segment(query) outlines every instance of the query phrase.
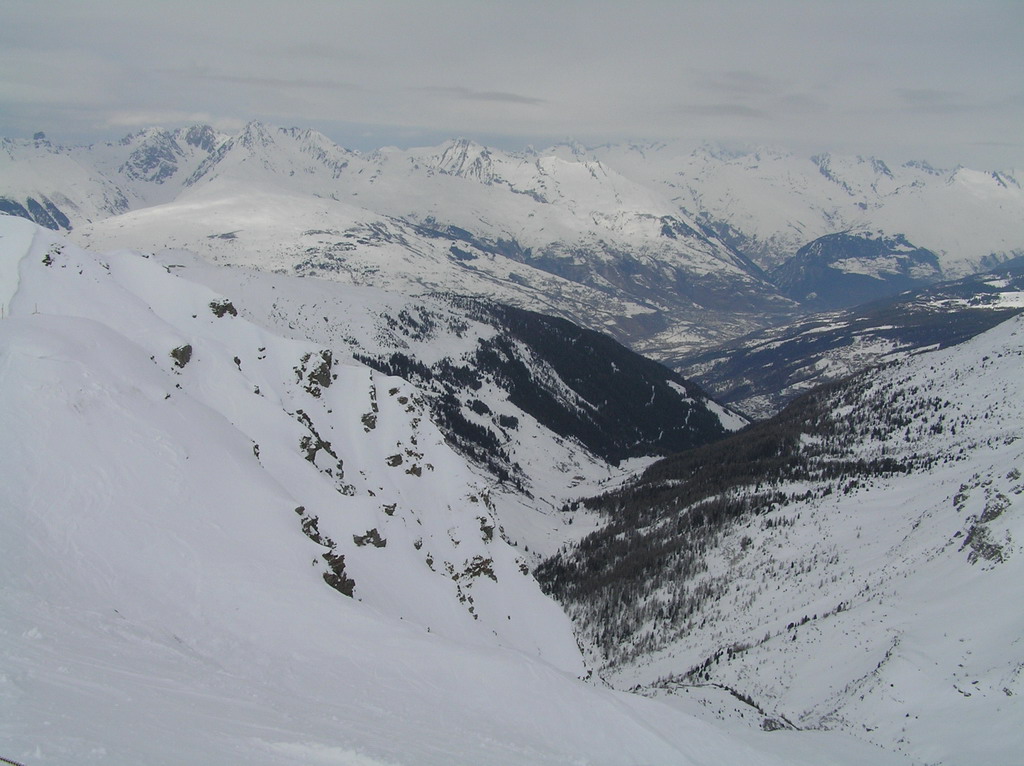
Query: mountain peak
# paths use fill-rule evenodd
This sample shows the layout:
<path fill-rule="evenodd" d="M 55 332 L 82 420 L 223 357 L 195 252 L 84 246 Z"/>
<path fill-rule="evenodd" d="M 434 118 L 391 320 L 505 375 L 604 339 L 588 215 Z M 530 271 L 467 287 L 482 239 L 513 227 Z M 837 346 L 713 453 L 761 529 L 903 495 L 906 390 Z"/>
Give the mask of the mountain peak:
<path fill-rule="evenodd" d="M 441 145 L 439 154 L 431 158 L 433 166 L 441 172 L 450 175 L 473 179 L 486 183 L 490 183 L 494 177 L 492 157 L 490 150 L 486 147 L 466 138 L 457 138 Z"/>
<path fill-rule="evenodd" d="M 272 145 L 275 140 L 275 133 L 280 130 L 272 128 L 259 121 L 253 120 L 246 124 L 242 131 L 236 138 L 242 145 L 248 148 L 254 148 L 258 146 L 264 147 Z"/>
<path fill-rule="evenodd" d="M 197 124 L 187 128 L 183 129 L 179 132 L 182 138 L 187 144 L 207 152 L 212 151 L 218 142 L 218 135 L 211 125 L 205 124 Z"/>

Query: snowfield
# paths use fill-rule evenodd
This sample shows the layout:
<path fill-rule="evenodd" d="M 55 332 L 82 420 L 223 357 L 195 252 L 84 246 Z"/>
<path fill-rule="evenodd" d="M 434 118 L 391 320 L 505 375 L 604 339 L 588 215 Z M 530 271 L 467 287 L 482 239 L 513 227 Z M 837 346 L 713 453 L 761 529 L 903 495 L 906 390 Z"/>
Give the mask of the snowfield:
<path fill-rule="evenodd" d="M 736 736 L 662 703 L 582 682 L 586 669 L 565 615 L 538 588 L 515 541 L 502 531 L 503 510 L 515 508 L 518 527 L 551 531 L 545 512 L 506 498 L 445 444 L 412 385 L 353 363 L 343 350 L 247 320 L 227 296 L 186 278 L 186 271 L 130 251 L 96 255 L 26 221 L 0 216 L 0 472 L 0 756 L 26 764 L 536 764 L 907 763 L 903 758 L 838 734 Z"/>

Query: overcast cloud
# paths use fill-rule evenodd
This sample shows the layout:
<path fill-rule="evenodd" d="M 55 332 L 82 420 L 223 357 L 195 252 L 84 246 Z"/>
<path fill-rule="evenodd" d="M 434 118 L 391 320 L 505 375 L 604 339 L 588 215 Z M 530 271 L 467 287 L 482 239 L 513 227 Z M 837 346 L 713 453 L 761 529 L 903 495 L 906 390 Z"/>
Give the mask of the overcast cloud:
<path fill-rule="evenodd" d="M 788 2 L 558 2 L 481 0 L 410 2 L 324 0 L 196 2 L 189 0 L 0 0 L 0 135 L 26 137 L 41 129 L 62 143 L 113 138 L 154 123 L 168 128 L 201 120 L 232 131 L 252 118 L 283 126 L 317 127 L 342 145 L 363 150 L 387 144 L 430 144 L 458 134 L 511 149 L 574 138 L 585 143 L 635 139 L 782 145 L 793 149 L 869 153 L 894 161 L 918 158 L 990 168 L 1024 168 L 1024 4 L 1021 0 Z"/>

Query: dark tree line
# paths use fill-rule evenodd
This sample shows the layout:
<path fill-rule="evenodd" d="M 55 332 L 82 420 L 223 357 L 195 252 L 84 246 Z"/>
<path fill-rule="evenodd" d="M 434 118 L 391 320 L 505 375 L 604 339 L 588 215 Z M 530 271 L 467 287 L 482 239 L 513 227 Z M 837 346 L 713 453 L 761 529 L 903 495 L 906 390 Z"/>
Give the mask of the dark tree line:
<path fill-rule="evenodd" d="M 661 459 L 624 487 L 579 503 L 608 517 L 606 525 L 541 564 L 535 573 L 543 589 L 563 604 L 580 630 L 612 663 L 651 650 L 694 628 L 703 604 L 718 599 L 728 586 L 728 579 L 705 577 L 707 554 L 736 522 L 760 516 L 764 527 L 793 522 L 784 512 L 791 503 L 854 489 L 864 478 L 897 475 L 929 466 L 937 457 L 915 453 L 913 449 L 888 450 L 886 444 L 906 444 L 906 428 L 929 429 L 946 417 L 951 404 L 928 392 L 905 387 L 892 389 L 876 384 L 882 378 L 869 374 L 824 386 L 798 399 L 777 416 L 715 442 Z"/>

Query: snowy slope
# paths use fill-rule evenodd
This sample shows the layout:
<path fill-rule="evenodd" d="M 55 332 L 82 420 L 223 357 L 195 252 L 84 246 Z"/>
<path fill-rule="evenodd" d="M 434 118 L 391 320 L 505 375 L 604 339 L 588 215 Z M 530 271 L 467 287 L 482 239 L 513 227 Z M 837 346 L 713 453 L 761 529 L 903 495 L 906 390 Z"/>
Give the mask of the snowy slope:
<path fill-rule="evenodd" d="M 743 742 L 661 704 L 579 683 L 580 658 L 565 618 L 537 589 L 513 547 L 502 540 L 477 475 L 441 441 L 409 384 L 345 362 L 320 345 L 274 333 L 241 317 L 230 301 L 150 258 L 127 252 L 96 256 L 22 220 L 0 221 L 0 420 L 6 437 L 0 446 L 0 755 L 25 763 L 175 764 L 249 762 L 272 764 L 801 763 L 888 762 L 882 754 L 835 736 L 819 739 L 816 747 L 765 737 Z"/>
<path fill-rule="evenodd" d="M 509 536 L 534 554 L 554 552 L 566 532 L 560 506 L 610 484 L 657 456 L 703 443 L 746 425 L 746 420 L 711 400 L 703 392 L 670 371 L 636 355 L 608 339 L 540 315 L 532 316 L 504 307 L 440 294 L 416 298 L 313 279 L 300 279 L 248 269 L 219 267 L 182 251 L 167 251 L 156 257 L 177 274 L 233 297 L 240 314 L 274 332 L 315 342 L 381 369 L 411 377 L 427 396 L 427 404 L 449 442 L 506 489 L 518 487 L 529 493 L 532 507 L 549 509 L 545 515 L 515 510 L 522 500 L 496 485 L 491 494 Z"/>
<path fill-rule="evenodd" d="M 19 315 L 73 317 L 72 326 L 86 319 L 126 340 L 164 382 L 163 404 L 170 418 L 178 392 L 228 425 L 244 443 L 247 460 L 290 489 L 295 502 L 285 507 L 293 529 L 301 534 L 313 518 L 321 536 L 336 541 L 331 553 L 346 556 L 346 573 L 356 581 L 356 595 L 373 603 L 384 597 L 395 617 L 421 618 L 424 603 L 450 601 L 449 626 L 435 625 L 434 629 L 453 630 L 497 620 L 496 610 L 489 618 L 477 613 L 472 597 L 475 588 L 487 591 L 490 585 L 462 575 L 476 563 L 482 573 L 511 581 L 500 591 L 522 602 L 516 583 L 531 591 L 516 553 L 493 532 L 499 527 L 487 505 L 489 490 L 446 445 L 430 421 L 421 394 L 404 382 L 337 359 L 329 348 L 278 338 L 227 311 L 216 312 L 223 299 L 205 288 L 186 282 L 158 263 L 127 252 L 98 259 L 53 235 L 35 232 L 31 256 L 22 260 L 18 288 L 7 310 L 15 321 Z M 529 648 L 537 643 L 528 637 L 537 616 L 533 610 L 513 628 L 503 603 L 500 621 L 481 629 L 485 636 L 506 632 L 521 633 Z M 388 584 L 416 575 L 435 594 L 424 601 L 424 592 L 404 593 Z M 111 360 L 114 378 L 134 379 L 127 362 Z M 385 546 L 353 541 L 373 530 Z M 113 341 L 100 338 L 90 342 L 100 350 Z M 555 652 L 571 659 L 573 646 Z M 157 396 L 149 380 L 146 395 Z M 33 270 L 24 266 L 34 256 Z M 328 561 L 316 565 L 326 572 Z"/>
<path fill-rule="evenodd" d="M 656 697 L 671 697 L 681 708 L 738 726 L 842 730 L 931 764 L 1002 764 L 1016 761 L 1023 743 L 1024 620 L 1013 606 L 1024 600 L 1024 516 L 1022 372 L 1024 365 L 1024 319 L 1018 316 L 959 346 L 914 357 L 802 398 L 774 419 L 709 450 L 707 463 L 697 455 L 653 466 L 636 491 L 650 504 L 636 516 L 631 571 L 649 573 L 621 581 L 638 605 L 596 627 L 586 616 L 595 605 L 582 596 L 567 599 L 587 636 L 618 635 L 621 643 L 605 652 L 605 677 L 621 688 L 643 687 Z M 554 583 L 562 593 L 585 592 L 566 555 Z M 714 482 L 716 459 L 725 478 L 724 490 L 700 494 L 699 480 Z M 645 571 L 642 556 L 654 545 L 674 551 Z M 586 546 L 591 557 L 616 548 L 593 540 Z M 629 492 L 611 497 L 611 506 L 629 507 Z M 699 552 L 699 565 L 689 566 L 686 555 Z"/>

